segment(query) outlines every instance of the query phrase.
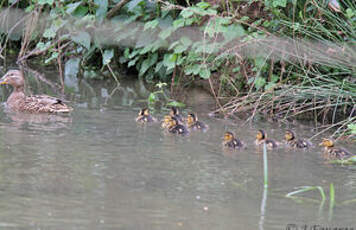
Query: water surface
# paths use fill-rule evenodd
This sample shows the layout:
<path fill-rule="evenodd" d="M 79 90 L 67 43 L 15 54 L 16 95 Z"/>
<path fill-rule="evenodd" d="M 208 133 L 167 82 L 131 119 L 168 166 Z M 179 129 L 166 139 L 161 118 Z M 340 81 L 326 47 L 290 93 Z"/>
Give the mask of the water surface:
<path fill-rule="evenodd" d="M 7 113 L 2 106 L 0 110 L 0 211 L 0 227 L 11 229 L 200 229 L 286 229 L 287 224 L 297 224 L 301 230 L 304 224 L 310 226 L 318 224 L 325 227 L 355 227 L 356 203 L 348 201 L 356 198 L 356 168 L 352 166 L 338 166 L 327 164 L 322 160 L 321 150 L 317 144 L 320 139 L 314 140 L 316 146 L 307 151 L 293 151 L 283 148 L 268 153 L 270 187 L 263 192 L 263 163 L 262 154 L 253 144 L 257 128 L 264 128 L 272 138 L 281 139 L 286 128 L 292 128 L 301 136 L 309 137 L 314 134 L 311 126 L 301 125 L 282 126 L 277 123 L 257 122 L 248 125 L 241 120 L 230 120 L 207 117 L 207 106 L 193 105 L 182 112 L 197 111 L 200 119 L 206 122 L 210 127 L 207 133 L 194 132 L 186 137 L 166 135 L 157 124 L 145 126 L 137 125 L 134 120 L 147 94 L 145 86 L 138 81 L 122 81 L 121 87 L 112 93 L 115 88 L 112 83 L 89 84 L 75 82 L 71 85 L 73 105 L 75 109 L 71 116 L 39 116 Z M 221 146 L 221 138 L 226 129 L 236 133 L 249 145 L 246 150 L 232 152 L 224 151 Z M 327 198 L 324 204 L 318 202 L 321 198 L 317 191 L 302 194 L 305 199 L 298 202 L 284 196 L 300 185 L 320 186 L 325 190 Z M 28 84 L 33 93 L 54 93 L 45 83 Z M 331 183 L 335 186 L 335 206 L 329 210 L 328 190 Z M 3 102 L 10 91 L 2 88 Z M 355 146 L 340 143 L 354 153 Z M 156 116 L 161 118 L 166 111 L 158 111 Z"/>

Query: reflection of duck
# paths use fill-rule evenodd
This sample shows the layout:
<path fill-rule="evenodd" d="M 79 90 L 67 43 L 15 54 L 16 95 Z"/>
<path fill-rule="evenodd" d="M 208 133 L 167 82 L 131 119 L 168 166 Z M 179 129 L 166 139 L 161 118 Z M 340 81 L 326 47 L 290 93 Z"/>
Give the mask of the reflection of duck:
<path fill-rule="evenodd" d="M 175 117 L 179 123 L 183 123 L 184 121 L 183 122 L 183 117 L 181 116 L 178 108 L 176 107 L 171 107 L 170 114 L 171 117 Z"/>
<path fill-rule="evenodd" d="M 267 139 L 267 135 L 264 130 L 258 130 L 256 137 L 255 145 L 261 145 L 266 142 L 267 148 L 271 149 L 275 148 L 279 146 L 279 142 L 276 141 L 272 139 Z"/>
<path fill-rule="evenodd" d="M 187 135 L 189 132 L 185 126 L 180 124 L 179 123 L 177 118 L 175 117 L 170 117 L 172 118 L 168 121 L 168 125 L 167 127 L 169 132 L 171 133 L 183 135 Z"/>
<path fill-rule="evenodd" d="M 334 141 L 331 139 L 326 138 L 318 145 L 326 147 L 324 149 L 324 157 L 327 159 L 333 160 L 338 159 L 343 159 L 351 156 L 352 154 L 347 150 L 343 148 L 335 147 L 334 146 Z"/>
<path fill-rule="evenodd" d="M 297 139 L 295 134 L 294 131 L 290 130 L 286 130 L 285 135 L 285 139 L 287 143 L 290 147 L 297 148 L 307 148 L 311 146 L 311 142 L 308 141 L 304 139 Z"/>
<path fill-rule="evenodd" d="M 136 118 L 136 122 L 143 123 L 155 122 L 158 121 L 154 117 L 150 115 L 149 110 L 148 108 L 144 108 L 140 110 L 138 114 L 138 117 Z"/>
<path fill-rule="evenodd" d="M 206 131 L 208 127 L 206 124 L 198 120 L 198 118 L 195 114 L 191 113 L 192 114 L 188 114 L 186 121 L 187 121 L 187 127 L 194 130 L 201 130 Z"/>
<path fill-rule="evenodd" d="M 223 143 L 224 147 L 233 148 L 241 148 L 245 146 L 244 143 L 237 138 L 235 138 L 234 134 L 230 132 L 225 132 L 223 139 Z"/>
<path fill-rule="evenodd" d="M 46 95 L 40 95 L 26 96 L 24 92 L 24 80 L 23 73 L 18 70 L 9 70 L 0 80 L 0 84 L 7 84 L 12 85 L 14 89 L 10 96 L 8 97 L 7 101 L 7 105 L 11 110 L 15 111 L 35 113 L 67 113 L 72 111 L 73 109 L 65 104 L 60 99 Z"/>

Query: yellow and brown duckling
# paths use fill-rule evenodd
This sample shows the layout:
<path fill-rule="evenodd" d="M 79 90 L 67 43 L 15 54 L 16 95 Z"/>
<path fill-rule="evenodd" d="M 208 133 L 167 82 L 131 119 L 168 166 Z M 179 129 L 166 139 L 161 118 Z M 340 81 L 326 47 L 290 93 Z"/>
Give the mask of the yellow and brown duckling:
<path fill-rule="evenodd" d="M 198 118 L 195 114 L 191 113 L 189 113 L 186 119 L 187 127 L 193 130 L 200 130 L 205 131 L 209 128 L 208 127 L 204 122 L 198 120 Z"/>
<path fill-rule="evenodd" d="M 299 148 L 304 149 L 308 148 L 312 145 L 310 141 L 303 139 L 297 139 L 296 136 L 295 132 L 291 130 L 286 130 L 285 135 L 285 139 L 286 141 L 288 146 L 295 148 Z"/>
<path fill-rule="evenodd" d="M 347 150 L 343 148 L 334 146 L 334 140 L 333 140 L 329 138 L 324 138 L 320 144 L 318 145 L 323 146 L 324 146 L 324 157 L 329 160 L 334 160 L 347 158 L 352 156 L 352 154 Z"/>
<path fill-rule="evenodd" d="M 189 134 L 189 132 L 185 126 L 180 124 L 179 123 L 177 118 L 175 117 L 171 117 L 171 118 L 168 122 L 168 127 L 167 125 L 168 132 L 176 134 L 183 135 L 183 136 Z"/>
<path fill-rule="evenodd" d="M 0 84 L 6 84 L 10 85 L 14 88 L 6 103 L 9 109 L 13 111 L 35 113 L 68 113 L 74 109 L 67 105 L 60 99 L 46 95 L 38 95 L 26 96 L 24 92 L 24 86 L 25 82 L 24 77 L 22 71 L 18 70 L 9 70 L 0 80 Z"/>
<path fill-rule="evenodd" d="M 140 110 L 138 114 L 138 117 L 136 118 L 136 122 L 142 123 L 146 123 L 155 122 L 157 121 L 156 118 L 155 118 L 151 115 L 150 114 L 149 110 L 148 108 L 144 108 Z"/>
<path fill-rule="evenodd" d="M 256 137 L 256 139 L 255 144 L 259 146 L 259 145 L 263 145 L 265 142 L 268 149 L 272 149 L 277 148 L 280 144 L 280 143 L 272 139 L 267 139 L 267 135 L 265 131 L 263 130 L 258 130 Z"/>
<path fill-rule="evenodd" d="M 165 115 L 163 119 L 162 118 L 161 128 L 168 128 L 170 125 L 172 118 L 170 115 Z"/>
<path fill-rule="evenodd" d="M 183 123 L 184 122 L 183 118 L 180 113 L 179 109 L 176 107 L 171 107 L 170 114 L 168 114 L 172 117 L 175 117 L 179 123 Z"/>
<path fill-rule="evenodd" d="M 223 146 L 226 147 L 233 149 L 245 148 L 245 144 L 242 141 L 235 137 L 233 133 L 231 132 L 225 132 L 223 139 Z"/>

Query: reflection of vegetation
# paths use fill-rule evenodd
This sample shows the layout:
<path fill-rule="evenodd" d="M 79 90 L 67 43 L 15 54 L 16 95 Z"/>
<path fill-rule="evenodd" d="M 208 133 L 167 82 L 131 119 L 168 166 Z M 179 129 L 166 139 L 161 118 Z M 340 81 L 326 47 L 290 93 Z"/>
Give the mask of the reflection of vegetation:
<path fill-rule="evenodd" d="M 90 76 L 93 70 L 106 71 L 119 83 L 114 66 L 124 67 L 147 81 L 157 80 L 174 84 L 190 83 L 197 78 L 208 79 L 209 87 L 217 99 L 228 96 L 234 98 L 219 110 L 228 113 L 245 110 L 269 113 L 281 120 L 291 117 L 311 118 L 338 127 L 337 134 L 342 135 L 351 131 L 355 108 L 356 87 L 353 77 L 355 73 L 355 49 L 351 44 L 355 40 L 356 6 L 353 0 L 338 1 L 289 1 L 285 0 L 245 1 L 176 1 L 123 0 L 119 1 L 99 0 L 72 0 L 66 1 L 44 0 L 21 1 L 1 1 L 0 9 L 7 7 L 25 10 L 32 13 L 27 16 L 10 14 L 19 12 L 3 10 L 0 21 L 0 57 L 18 47 L 19 56 L 18 61 L 25 61 L 32 57 L 41 56 L 44 63 L 54 63 L 58 65 L 62 87 L 64 74 L 75 75 L 83 71 L 83 76 Z M 153 103 L 157 101 L 156 94 L 151 95 L 149 102 Z M 67 71 L 61 70 L 64 65 Z"/>
<path fill-rule="evenodd" d="M 154 106 L 158 103 L 163 103 L 164 106 L 184 107 L 185 105 L 184 103 L 178 102 L 174 100 L 170 99 L 165 90 L 165 88 L 167 85 L 166 83 L 162 83 L 160 82 L 156 84 L 156 86 L 158 89 L 158 90 L 151 92 L 148 97 L 147 101 L 150 108 L 154 108 Z"/>
<path fill-rule="evenodd" d="M 298 202 L 305 202 L 303 201 L 310 202 L 316 202 L 320 203 L 319 212 L 320 214 L 322 210 L 327 197 L 326 196 L 324 190 L 321 186 L 303 186 L 298 189 L 298 190 L 291 192 L 286 195 L 286 197 L 290 198 Z M 329 220 L 331 220 L 333 215 L 333 210 L 335 206 L 335 191 L 333 183 L 331 183 L 329 189 Z M 295 195 L 311 191 L 315 191 L 318 190 L 321 197 L 321 200 L 319 201 L 315 199 L 295 196 Z M 353 200 L 349 200 L 343 201 L 338 203 L 338 205 L 347 205 L 356 201 L 355 199 L 351 199 Z"/>

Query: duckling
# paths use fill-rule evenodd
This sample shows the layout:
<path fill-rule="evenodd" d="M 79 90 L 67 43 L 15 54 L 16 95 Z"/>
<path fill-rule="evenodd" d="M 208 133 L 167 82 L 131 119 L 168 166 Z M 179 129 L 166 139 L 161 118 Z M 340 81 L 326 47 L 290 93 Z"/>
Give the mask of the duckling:
<path fill-rule="evenodd" d="M 157 119 L 150 115 L 149 109 L 148 108 L 144 108 L 140 110 L 138 114 L 138 117 L 136 118 L 136 122 L 142 123 L 146 123 L 155 122 L 157 121 Z"/>
<path fill-rule="evenodd" d="M 347 150 L 343 148 L 334 147 L 334 142 L 333 140 L 328 138 L 324 138 L 320 144 L 318 145 L 326 147 L 324 149 L 324 157 L 331 160 L 338 159 L 342 159 L 347 158 L 352 156 L 352 154 Z"/>
<path fill-rule="evenodd" d="M 285 139 L 287 143 L 290 147 L 297 148 L 308 148 L 312 145 L 310 141 L 303 139 L 297 139 L 295 134 L 294 131 L 290 130 L 286 130 L 285 135 Z"/>
<path fill-rule="evenodd" d="M 223 139 L 223 146 L 226 147 L 234 149 L 241 148 L 245 147 L 245 144 L 237 138 L 235 137 L 233 133 L 229 132 L 225 132 Z"/>
<path fill-rule="evenodd" d="M 258 130 L 256 137 L 255 145 L 263 145 L 261 144 L 266 143 L 268 149 L 273 149 L 278 147 L 280 143 L 272 139 L 267 139 L 267 135 L 264 130 Z"/>
<path fill-rule="evenodd" d="M 161 128 L 168 128 L 170 124 L 170 122 L 172 119 L 173 118 L 169 115 L 165 115 L 163 119 L 161 124 Z"/>
<path fill-rule="evenodd" d="M 14 89 L 11 94 L 8 98 L 6 103 L 9 109 L 13 111 L 21 112 L 36 113 L 67 113 L 72 112 L 73 108 L 67 105 L 60 99 L 46 95 L 36 95 L 26 96 L 24 90 L 25 78 L 24 80 L 23 72 L 19 70 L 9 70 L 0 80 L 0 85 L 6 84 L 11 85 Z"/>
<path fill-rule="evenodd" d="M 205 131 L 209 128 L 208 127 L 205 123 L 198 120 L 198 118 L 195 114 L 191 113 L 192 114 L 188 114 L 186 121 L 187 123 L 187 127 L 193 130 L 200 130 Z"/>
<path fill-rule="evenodd" d="M 171 107 L 170 114 L 168 114 L 172 117 L 178 118 L 177 119 L 177 120 L 179 123 L 183 123 L 184 121 L 183 122 L 183 117 L 181 116 L 179 111 L 177 107 Z"/>
<path fill-rule="evenodd" d="M 171 117 L 171 119 L 168 123 L 168 127 L 167 127 L 169 132 L 171 133 L 183 135 L 187 135 L 189 132 L 185 126 L 178 123 L 178 119 L 175 117 Z"/>

